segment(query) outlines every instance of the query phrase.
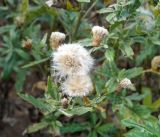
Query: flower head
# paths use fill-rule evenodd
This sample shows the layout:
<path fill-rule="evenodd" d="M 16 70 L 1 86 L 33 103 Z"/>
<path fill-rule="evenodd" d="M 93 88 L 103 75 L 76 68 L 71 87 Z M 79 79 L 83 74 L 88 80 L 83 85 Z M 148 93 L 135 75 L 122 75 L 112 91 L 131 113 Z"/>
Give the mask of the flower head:
<path fill-rule="evenodd" d="M 50 46 L 52 49 L 56 49 L 60 44 L 61 46 L 61 43 L 65 40 L 66 36 L 64 33 L 58 32 L 52 32 L 50 38 Z"/>
<path fill-rule="evenodd" d="M 68 79 L 62 84 L 61 88 L 63 93 L 67 94 L 68 95 L 73 97 L 78 96 L 85 96 L 89 94 L 89 92 L 93 90 L 93 85 L 89 76 L 87 75 L 75 75 L 68 77 Z"/>
<path fill-rule="evenodd" d="M 23 40 L 22 43 L 22 47 L 26 49 L 31 49 L 32 47 L 32 39 L 26 39 L 28 40 Z"/>
<path fill-rule="evenodd" d="M 92 29 L 93 39 L 92 43 L 94 46 L 98 46 L 101 42 L 104 37 L 104 36 L 108 34 L 108 30 L 102 27 L 98 26 L 94 26 Z"/>
<path fill-rule="evenodd" d="M 56 75 L 61 76 L 59 77 L 64 77 L 68 75 L 78 74 L 81 75 L 89 73 L 93 65 L 93 60 L 88 51 L 83 47 L 79 44 L 64 44 L 57 48 L 57 50 L 51 55 L 53 55 L 53 59 L 52 62 L 53 62 L 51 67 L 56 71 Z"/>
<path fill-rule="evenodd" d="M 132 84 L 130 80 L 131 79 L 125 78 L 124 79 L 120 81 L 120 87 L 123 88 L 129 88 L 133 85 Z"/>

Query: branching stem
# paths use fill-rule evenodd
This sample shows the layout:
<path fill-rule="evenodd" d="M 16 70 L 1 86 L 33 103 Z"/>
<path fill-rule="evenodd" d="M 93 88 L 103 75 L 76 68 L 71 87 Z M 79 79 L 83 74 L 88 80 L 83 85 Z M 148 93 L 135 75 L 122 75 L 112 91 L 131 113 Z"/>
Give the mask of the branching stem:
<path fill-rule="evenodd" d="M 144 70 L 143 73 L 149 73 L 147 72 L 153 73 L 159 75 L 160 75 L 160 73 L 151 69 L 146 69 L 148 70 Z"/>

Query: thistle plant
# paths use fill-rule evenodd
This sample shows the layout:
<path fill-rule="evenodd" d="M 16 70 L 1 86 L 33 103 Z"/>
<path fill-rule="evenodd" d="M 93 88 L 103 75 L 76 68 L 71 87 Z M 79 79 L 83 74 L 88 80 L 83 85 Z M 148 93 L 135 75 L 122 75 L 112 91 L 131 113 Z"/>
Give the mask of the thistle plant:
<path fill-rule="evenodd" d="M 150 1 L 120 0 L 109 2 L 83 0 L 71 1 L 57 3 L 57 1 L 49 0 L 45 2 L 41 1 L 32 2 L 41 7 L 37 9 L 28 8 L 17 17 L 24 16 L 24 26 L 20 29 L 21 25 L 6 27 L 7 31 L 0 28 L 0 33 L 2 33 L 4 44 L 8 50 L 0 50 L 3 56 L 8 52 L 11 47 L 16 54 L 16 60 L 20 55 L 24 59 L 26 54 L 22 55 L 22 51 L 28 55 L 30 60 L 17 62 L 16 68 L 11 62 L 12 69 L 18 72 L 18 68 L 25 69 L 27 74 L 29 68 L 39 74 L 38 80 L 43 80 L 43 92 L 40 97 L 35 97 L 23 92 L 17 93 L 21 98 L 30 103 L 39 110 L 42 119 L 27 128 L 24 133 L 32 133 L 44 129 L 46 133 L 50 133 L 54 136 L 69 136 L 104 137 L 114 137 L 122 136 L 131 137 L 135 136 L 140 137 L 153 137 L 151 136 L 159 137 L 158 115 L 160 106 L 159 93 L 159 73 L 160 63 L 159 59 L 160 39 L 159 29 L 160 25 L 159 14 L 157 6 L 150 4 Z M 39 28 L 46 28 L 41 34 L 34 36 L 34 30 L 43 31 Z M 13 45 L 17 45 L 17 38 L 20 44 L 21 50 L 12 47 Z M 18 36 L 13 37 L 16 30 L 21 31 Z M 26 8 L 30 1 L 25 0 Z M 22 28 L 25 30 L 28 29 L 25 33 L 21 32 Z M 12 42 L 8 39 L 13 36 Z M 8 55 L 8 60 L 13 59 Z M 145 7 L 146 3 L 151 6 Z M 2 58 L 1 64 L 5 63 Z M 51 64 L 49 66 L 49 60 L 51 60 Z M 41 26 L 38 27 L 39 21 Z M 20 40 L 22 36 L 23 42 Z M 38 17 L 39 20 L 34 20 Z M 5 69 L 8 66 L 4 65 Z M 45 27 L 42 25 L 47 24 Z"/>

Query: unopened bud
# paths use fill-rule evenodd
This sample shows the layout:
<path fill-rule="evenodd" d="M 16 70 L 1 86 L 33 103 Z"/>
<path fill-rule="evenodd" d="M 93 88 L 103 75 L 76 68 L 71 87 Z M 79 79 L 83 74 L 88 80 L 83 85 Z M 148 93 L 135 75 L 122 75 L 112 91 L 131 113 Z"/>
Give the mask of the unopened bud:
<path fill-rule="evenodd" d="M 92 42 L 93 46 L 98 46 L 101 42 L 104 37 L 108 34 L 108 30 L 102 27 L 98 26 L 94 26 L 92 29 L 93 38 Z"/>
<path fill-rule="evenodd" d="M 50 38 L 50 46 L 52 49 L 56 49 L 60 44 L 61 46 L 61 43 L 65 40 L 66 36 L 64 33 L 58 32 L 52 32 Z"/>
<path fill-rule="evenodd" d="M 152 59 L 151 64 L 152 71 L 153 70 L 157 72 L 160 72 L 160 56 L 156 56 Z"/>

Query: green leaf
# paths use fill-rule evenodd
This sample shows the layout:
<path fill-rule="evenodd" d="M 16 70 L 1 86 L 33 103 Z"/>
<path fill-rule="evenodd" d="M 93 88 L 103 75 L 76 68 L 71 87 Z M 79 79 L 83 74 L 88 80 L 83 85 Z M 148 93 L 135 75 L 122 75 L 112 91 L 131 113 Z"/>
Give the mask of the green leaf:
<path fill-rule="evenodd" d="M 24 14 L 27 13 L 29 6 L 29 1 L 27 0 L 23 0 L 19 7 L 19 9 L 20 13 Z"/>
<path fill-rule="evenodd" d="M 57 86 L 53 83 L 51 77 L 48 77 L 47 87 L 47 91 L 52 98 L 56 100 L 59 100 L 60 99 L 58 90 Z"/>
<path fill-rule="evenodd" d="M 8 79 L 13 71 L 13 67 L 17 65 L 16 63 L 18 63 L 14 61 L 16 61 L 15 58 L 12 58 L 12 61 L 11 59 L 8 63 L 8 61 L 3 64 L 3 72 L 1 74 L 1 78 L 4 79 Z"/>
<path fill-rule="evenodd" d="M 147 127 L 143 125 L 139 124 L 132 120 L 128 119 L 125 119 L 121 121 L 123 125 L 124 125 L 128 127 L 134 127 L 140 129 L 142 129 L 142 132 L 144 130 L 150 134 L 153 135 L 155 135 L 152 131 L 152 129 L 150 129 Z M 157 136 L 157 137 L 158 137 L 159 136 Z M 156 137 L 156 136 L 155 136 L 155 137 Z"/>
<path fill-rule="evenodd" d="M 152 43 L 156 45 L 160 46 L 160 40 L 156 40 L 158 39 L 152 41 Z"/>
<path fill-rule="evenodd" d="M 49 58 L 45 58 L 37 61 L 34 61 L 26 65 L 22 66 L 22 68 L 27 68 L 32 67 L 36 65 L 40 64 L 47 61 L 48 59 L 49 61 Z"/>
<path fill-rule="evenodd" d="M 148 59 L 150 59 L 154 56 L 158 49 L 158 46 L 154 46 L 151 44 L 146 42 L 143 44 L 145 44 L 143 48 L 140 52 L 140 53 L 136 58 L 136 65 L 139 65 L 144 61 Z"/>
<path fill-rule="evenodd" d="M 85 2 L 89 3 L 91 1 L 89 0 L 76 0 L 79 2 Z"/>
<path fill-rule="evenodd" d="M 142 94 L 134 93 L 133 94 L 126 97 L 127 99 L 135 101 L 139 101 L 145 98 L 146 96 L 146 94 Z"/>
<path fill-rule="evenodd" d="M 109 8 L 103 8 L 98 11 L 98 13 L 103 14 L 103 13 L 107 13 L 114 12 L 114 9 L 112 8 L 107 7 Z"/>
<path fill-rule="evenodd" d="M 58 111 L 68 117 L 72 117 L 74 115 L 64 109 L 58 109 Z"/>
<path fill-rule="evenodd" d="M 29 54 L 28 54 L 24 51 L 21 49 L 17 49 L 19 48 L 15 49 L 15 51 L 22 59 L 27 60 L 30 58 Z"/>
<path fill-rule="evenodd" d="M 97 135 L 96 131 L 91 131 L 87 137 L 97 137 Z"/>
<path fill-rule="evenodd" d="M 115 53 L 114 49 L 112 48 L 108 48 L 110 49 L 107 49 L 105 53 L 105 57 L 106 57 L 108 61 L 114 61 Z"/>
<path fill-rule="evenodd" d="M 59 109 L 60 112 L 69 117 L 70 117 L 74 115 L 82 115 L 88 112 L 94 110 L 90 107 L 86 107 L 82 106 L 83 107 L 78 107 L 66 109 Z"/>
<path fill-rule="evenodd" d="M 41 43 L 44 48 L 46 46 L 47 36 L 48 34 L 46 32 L 42 39 L 40 43 Z"/>
<path fill-rule="evenodd" d="M 40 6 L 30 9 L 26 16 L 26 21 L 30 22 L 31 21 L 35 19 L 40 16 L 45 15 L 43 14 L 48 14 L 54 17 L 57 16 L 57 13 L 55 9 L 53 8 L 48 8 L 45 6 Z"/>
<path fill-rule="evenodd" d="M 126 77 L 130 79 L 133 78 L 134 78 L 142 74 L 143 72 L 143 68 L 139 67 L 136 67 L 131 69 L 125 70 L 124 69 L 120 71 L 118 75 L 119 79 L 121 79 L 126 78 Z"/>
<path fill-rule="evenodd" d="M 106 124 L 104 124 L 98 127 L 97 130 L 99 132 L 109 132 L 110 130 L 115 128 L 114 124 L 108 123 Z"/>
<path fill-rule="evenodd" d="M 151 106 L 151 107 L 154 111 L 158 111 L 160 107 L 160 98 L 158 99 L 154 102 L 153 103 Z"/>
<path fill-rule="evenodd" d="M 150 88 L 144 87 L 142 88 L 142 92 L 146 94 L 146 96 L 143 100 L 143 104 L 146 106 L 150 106 L 152 103 L 152 94 Z"/>
<path fill-rule="evenodd" d="M 134 54 L 133 50 L 130 45 L 124 43 L 123 45 L 120 45 L 120 50 L 121 50 L 123 55 L 128 57 L 131 58 Z"/>
<path fill-rule="evenodd" d="M 24 83 L 26 77 L 27 71 L 25 70 L 20 70 L 17 72 L 16 79 L 17 79 L 15 85 L 16 90 L 18 91 L 22 91 Z"/>
<path fill-rule="evenodd" d="M 98 127 L 96 131 L 103 137 L 110 137 L 110 135 L 114 136 L 116 133 L 117 129 L 115 125 L 111 123 L 107 123 L 99 126 Z"/>
<path fill-rule="evenodd" d="M 92 108 L 91 107 L 87 107 L 81 106 L 83 107 L 79 107 L 73 108 L 69 110 L 70 112 L 71 113 L 75 115 L 82 115 L 90 111 L 92 111 Z"/>
<path fill-rule="evenodd" d="M 9 31 L 9 30 L 13 29 L 13 30 L 17 27 L 14 25 L 7 25 L 0 27 L 0 34 L 2 34 Z"/>
<path fill-rule="evenodd" d="M 107 21 L 112 24 L 113 23 L 116 16 L 116 13 L 110 13 L 106 18 Z"/>
<path fill-rule="evenodd" d="M 38 131 L 42 129 L 47 127 L 49 123 L 45 122 L 46 121 L 42 121 L 38 123 L 36 123 L 28 127 L 24 132 L 25 133 L 33 133 Z"/>
<path fill-rule="evenodd" d="M 139 118 L 144 119 L 149 118 L 151 113 L 151 110 L 147 107 L 143 105 L 133 104 L 135 105 L 131 108 L 130 109 L 132 112 L 136 114 Z"/>
<path fill-rule="evenodd" d="M 106 83 L 107 93 L 111 93 L 115 91 L 117 89 L 118 83 L 116 79 L 114 78 L 110 78 Z"/>
<path fill-rule="evenodd" d="M 128 131 L 128 132 L 124 134 L 124 137 L 156 137 L 154 136 L 153 136 L 150 134 L 146 132 L 145 132 L 142 130 L 135 128 Z"/>
<path fill-rule="evenodd" d="M 73 123 L 69 123 L 62 125 L 64 126 L 60 128 L 62 129 L 60 129 L 62 134 L 69 133 L 74 133 L 87 130 L 88 125 L 85 123 L 79 123 L 71 122 Z"/>
<path fill-rule="evenodd" d="M 150 116 L 151 112 L 151 111 L 148 107 L 141 105 L 135 104 L 137 105 L 133 104 L 134 105 L 130 107 L 129 104 L 126 103 L 127 107 L 123 105 L 119 105 L 119 110 L 121 111 L 119 111 L 121 116 L 126 119 L 131 119 L 135 121 L 139 121 L 143 119 L 148 119 L 151 115 Z"/>
<path fill-rule="evenodd" d="M 18 94 L 21 98 L 35 106 L 35 107 L 40 109 L 42 112 L 46 113 L 50 113 L 54 111 L 55 111 L 55 106 L 51 106 L 43 102 L 42 100 L 34 98 L 33 96 L 25 94 L 19 93 Z"/>
<path fill-rule="evenodd" d="M 141 67 L 137 67 L 130 69 L 126 71 L 126 74 L 129 79 L 136 77 L 142 74 L 143 72 L 143 68 Z"/>
<path fill-rule="evenodd" d="M 91 113 L 90 120 L 91 118 L 91 124 L 96 125 L 97 120 L 98 118 L 96 114 L 97 113 Z"/>

